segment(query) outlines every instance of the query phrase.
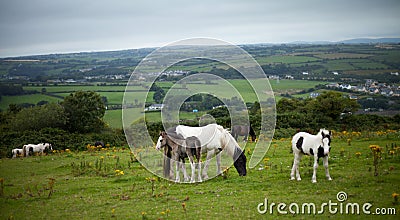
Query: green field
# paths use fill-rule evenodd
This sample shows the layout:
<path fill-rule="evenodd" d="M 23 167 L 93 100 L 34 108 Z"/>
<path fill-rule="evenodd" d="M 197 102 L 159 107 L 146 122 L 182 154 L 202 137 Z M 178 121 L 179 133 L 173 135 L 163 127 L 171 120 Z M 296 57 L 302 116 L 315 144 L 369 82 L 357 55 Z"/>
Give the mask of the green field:
<path fill-rule="evenodd" d="M 4 111 L 7 110 L 10 104 L 20 104 L 25 103 L 36 104 L 41 101 L 47 101 L 50 103 L 55 103 L 60 102 L 63 100 L 58 98 L 57 98 L 41 94 L 34 94 L 30 95 L 10 96 L 2 96 L 0 103 L 0 109 Z"/>
<path fill-rule="evenodd" d="M 280 55 L 278 56 L 271 56 L 267 57 L 259 58 L 256 59 L 259 64 L 260 62 L 260 65 L 275 63 L 282 63 L 286 64 L 299 63 L 304 63 L 317 61 L 321 60 L 319 58 L 304 56 L 300 56 L 284 55 Z"/>
<path fill-rule="evenodd" d="M 177 184 L 154 176 L 138 163 L 131 161 L 129 150 L 111 147 L 103 151 L 66 152 L 20 159 L 0 159 L 1 192 L 0 197 L 0 219 L 7 219 L 265 219 L 269 218 L 290 219 L 296 218 L 305 219 L 313 218 L 366 219 L 399 219 L 400 203 L 392 197 L 400 192 L 400 152 L 398 148 L 391 152 L 391 144 L 399 145 L 398 133 L 366 133 L 359 137 L 355 134 L 335 133 L 329 163 L 332 181 L 327 181 L 324 177 L 322 161 L 318 170 L 316 184 L 311 183 L 312 168 L 310 157 L 306 156 L 302 158 L 300 170 L 302 182 L 289 181 L 293 156 L 289 153 L 290 141 L 286 139 L 274 140 L 263 161 L 255 169 L 248 169 L 247 177 L 240 177 L 232 166 L 225 177 L 218 177 L 202 183 L 190 184 Z M 378 176 L 374 176 L 374 170 L 372 154 L 368 146 L 372 144 L 378 144 L 384 148 L 378 168 Z M 289 212 L 289 204 L 294 203 L 300 205 L 299 214 L 279 214 L 277 207 L 279 203 L 285 203 L 283 210 Z M 363 213 L 361 206 L 366 203 L 373 205 L 368 209 L 373 213 L 385 209 L 387 213 L 396 211 L 396 214 L 382 216 Z M 316 204 L 315 214 L 308 214 L 308 208 L 301 212 L 301 205 L 306 204 Z M 267 214 L 260 214 L 256 208 L 268 198 Z M 359 214 L 354 214 L 350 208 L 346 214 L 346 205 L 358 203 L 360 207 Z M 346 192 L 347 200 L 339 202 L 336 195 L 340 192 Z M 329 210 L 328 204 L 336 202 L 336 213 Z M 249 143 L 247 152 L 248 158 L 254 145 Z M 135 154 L 139 158 L 142 150 L 136 149 Z M 271 203 L 275 203 L 270 214 Z M 317 213 L 323 206 L 323 213 Z M 343 208 L 340 213 L 341 204 Z"/>
<path fill-rule="evenodd" d="M 35 90 L 40 92 L 42 88 L 46 88 L 47 94 L 52 93 L 55 95 L 64 97 L 69 95 L 73 91 L 85 90 L 98 92 L 102 96 L 106 96 L 109 104 L 114 105 L 118 105 L 122 104 L 125 88 L 122 86 L 94 86 L 59 86 L 33 87 L 35 86 L 23 87 L 27 90 Z M 299 91 L 305 89 L 313 88 L 319 84 L 324 84 L 327 82 L 299 80 L 269 80 L 270 84 L 274 92 L 278 94 L 285 94 L 286 92 Z M 36 104 L 40 101 L 57 102 L 61 102 L 62 98 L 57 98 L 44 94 L 35 94 L 33 95 L 9 96 L 2 96 L 0 103 L 0 109 L 4 111 L 8 109 L 9 104 L 18 104 L 27 103 Z M 238 79 L 234 79 L 232 80 L 227 80 L 227 82 L 235 87 L 239 92 L 245 102 L 253 102 L 257 100 L 257 97 L 247 81 Z M 228 90 L 221 90 L 219 86 L 224 84 L 211 85 L 207 85 L 203 82 L 199 82 L 191 84 L 187 84 L 187 89 L 197 91 L 211 92 L 217 90 L 220 95 L 220 98 L 232 98 L 232 93 Z M 104 117 L 105 122 L 111 127 L 116 128 L 122 128 L 121 115 L 121 110 L 108 110 Z M 133 96 L 127 96 L 124 102 L 133 104 L 135 102 L 134 97 L 146 97 L 146 92 L 144 91 L 132 92 Z M 172 82 L 160 82 L 158 83 L 165 91 L 175 84 Z M 153 102 L 153 96 L 154 92 L 149 92 L 146 102 Z M 134 86 L 129 89 L 145 90 L 142 86 Z M 187 115 L 183 114 L 182 118 L 187 119 L 191 118 L 191 113 Z M 262 81 L 255 81 L 255 86 L 259 86 Z M 219 84 L 223 82 L 215 82 Z M 278 100 L 281 97 L 277 96 Z"/>

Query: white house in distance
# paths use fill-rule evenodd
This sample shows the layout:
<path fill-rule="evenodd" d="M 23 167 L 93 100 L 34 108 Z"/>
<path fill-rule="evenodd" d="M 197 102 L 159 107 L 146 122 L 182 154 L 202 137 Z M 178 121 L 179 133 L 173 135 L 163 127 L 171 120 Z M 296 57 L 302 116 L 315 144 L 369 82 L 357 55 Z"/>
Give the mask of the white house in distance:
<path fill-rule="evenodd" d="M 152 104 L 152 105 L 146 108 L 145 107 L 145 111 L 161 111 L 163 109 L 164 105 L 165 104 Z"/>

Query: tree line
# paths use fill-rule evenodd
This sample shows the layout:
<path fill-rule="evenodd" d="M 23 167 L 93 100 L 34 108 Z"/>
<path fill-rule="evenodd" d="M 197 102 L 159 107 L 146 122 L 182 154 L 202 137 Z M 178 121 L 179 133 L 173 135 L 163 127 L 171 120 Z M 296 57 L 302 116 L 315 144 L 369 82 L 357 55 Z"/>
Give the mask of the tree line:
<path fill-rule="evenodd" d="M 50 142 L 58 149 L 63 149 L 68 148 L 73 149 L 81 147 L 99 140 L 113 144 L 124 145 L 125 141 L 124 135 L 122 131 L 108 128 L 103 120 L 105 112 L 105 104 L 102 98 L 98 93 L 91 91 L 80 91 L 69 94 L 60 104 L 56 103 L 49 103 L 37 106 L 26 108 L 16 105 L 10 105 L 8 111 L 0 112 L 0 128 L 1 132 L 0 137 L 0 157 L 4 157 L 9 152 L 11 147 L 20 146 L 29 143 Z"/>

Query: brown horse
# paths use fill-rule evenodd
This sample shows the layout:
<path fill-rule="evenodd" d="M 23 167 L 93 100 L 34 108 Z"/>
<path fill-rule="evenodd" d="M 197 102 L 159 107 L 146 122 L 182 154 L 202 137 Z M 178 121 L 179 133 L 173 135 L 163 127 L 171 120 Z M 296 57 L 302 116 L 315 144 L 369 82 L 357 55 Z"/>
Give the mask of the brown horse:
<path fill-rule="evenodd" d="M 190 163 L 192 171 L 191 176 L 191 182 L 195 182 L 195 174 L 196 166 L 198 169 L 198 179 L 200 183 L 202 181 L 201 176 L 201 167 L 200 163 L 201 153 L 201 147 L 200 140 L 196 137 L 192 136 L 185 139 L 181 136 L 177 137 L 170 137 L 164 130 L 160 134 L 159 142 L 158 146 L 161 148 L 165 147 L 164 153 L 168 158 L 165 165 L 166 169 L 164 169 L 164 176 L 169 178 L 170 174 L 170 158 L 176 162 L 176 177 L 175 181 L 180 182 L 179 167 L 180 166 L 183 172 L 184 177 L 185 181 L 188 181 L 188 178 L 185 167 L 185 158 L 189 158 Z M 194 160 L 194 155 L 197 160 L 197 165 Z"/>
<path fill-rule="evenodd" d="M 244 136 L 244 137 L 243 141 L 247 141 L 248 137 L 248 135 L 250 135 L 253 142 L 256 140 L 256 135 L 252 127 L 251 126 L 241 125 L 234 125 L 232 128 L 231 134 L 235 139 L 237 142 L 238 136 Z"/>

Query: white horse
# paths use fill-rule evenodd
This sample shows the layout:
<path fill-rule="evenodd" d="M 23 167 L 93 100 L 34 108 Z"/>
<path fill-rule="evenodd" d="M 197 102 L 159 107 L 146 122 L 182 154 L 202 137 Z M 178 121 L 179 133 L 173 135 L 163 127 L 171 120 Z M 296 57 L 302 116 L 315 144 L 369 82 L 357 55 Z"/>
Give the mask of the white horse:
<path fill-rule="evenodd" d="M 225 130 L 222 126 L 215 124 L 211 124 L 201 127 L 193 127 L 181 125 L 176 126 L 171 128 L 166 131 L 169 136 L 173 139 L 180 139 L 181 136 L 185 139 L 189 137 L 197 137 L 201 144 L 201 149 L 202 153 L 207 153 L 205 164 L 202 173 L 203 179 L 208 179 L 208 169 L 211 158 L 216 155 L 217 171 L 217 175 L 221 174 L 221 156 L 220 152 L 224 150 L 226 151 L 228 155 L 232 157 L 234 161 L 234 165 L 240 176 L 244 176 L 247 174 L 246 167 L 246 158 L 243 152 L 235 140 L 229 132 Z M 161 145 L 162 138 L 160 137 L 155 148 L 160 149 Z"/>
<path fill-rule="evenodd" d="M 41 143 L 39 144 L 28 144 L 23 146 L 23 152 L 24 156 L 28 157 L 30 154 L 39 153 L 42 155 L 43 155 L 43 152 L 47 150 L 48 151 L 52 151 L 52 147 L 51 144 L 47 143 Z"/>
<path fill-rule="evenodd" d="M 23 156 L 23 149 L 16 148 L 12 150 L 12 156 L 13 154 L 12 158 L 20 157 Z"/>
<path fill-rule="evenodd" d="M 292 139 L 292 146 L 294 157 L 294 161 L 293 166 L 291 172 L 291 180 L 295 180 L 295 174 L 299 182 L 301 179 L 299 171 L 299 166 L 302 155 L 307 154 L 305 155 L 310 155 L 314 156 L 313 174 L 312 179 L 312 183 L 316 183 L 316 170 L 317 172 L 319 158 L 323 158 L 323 164 L 325 169 L 325 173 L 328 180 L 332 180 L 329 173 L 328 164 L 328 158 L 330 150 L 331 135 L 330 131 L 324 129 L 320 129 L 319 133 L 316 135 L 312 135 L 308 133 L 304 132 L 300 132 L 294 135 Z"/>

